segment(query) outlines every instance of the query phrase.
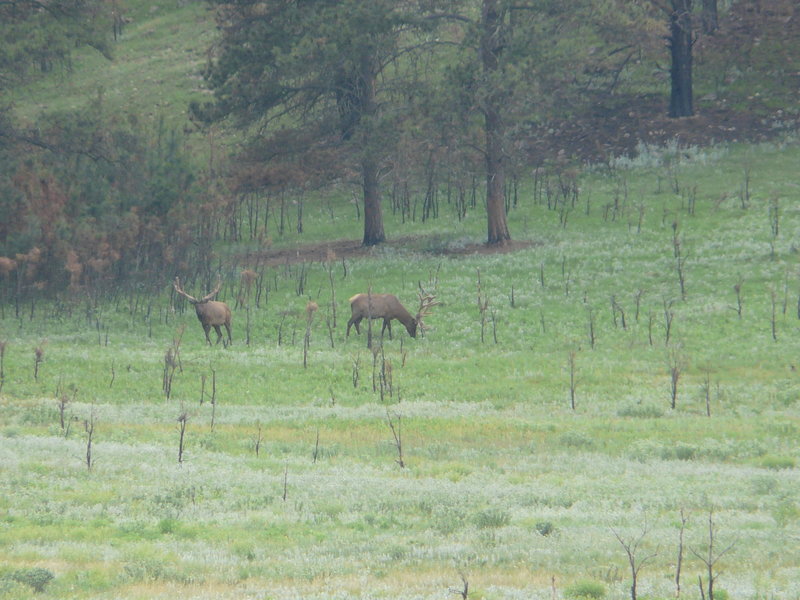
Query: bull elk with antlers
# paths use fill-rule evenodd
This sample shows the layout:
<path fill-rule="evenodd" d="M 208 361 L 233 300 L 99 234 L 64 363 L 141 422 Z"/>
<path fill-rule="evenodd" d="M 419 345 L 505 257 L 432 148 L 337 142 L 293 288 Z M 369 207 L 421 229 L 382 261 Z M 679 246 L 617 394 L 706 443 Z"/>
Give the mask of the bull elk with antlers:
<path fill-rule="evenodd" d="M 175 278 L 174 284 L 174 288 L 177 293 L 185 297 L 194 307 L 198 318 L 204 330 L 206 339 L 209 345 L 212 345 L 208 333 L 213 326 L 218 336 L 216 343 L 218 344 L 223 337 L 220 326 L 225 326 L 227 333 L 227 343 L 223 342 L 225 346 L 232 343 L 231 332 L 231 310 L 224 302 L 211 300 L 219 291 L 221 287 L 221 282 L 219 279 L 214 290 L 199 300 L 185 292 L 182 288 L 178 277 Z"/>
<path fill-rule="evenodd" d="M 396 319 L 402 323 L 412 338 L 416 337 L 418 329 L 424 332 L 423 318 L 431 312 L 432 307 L 438 304 L 433 294 L 427 293 L 420 288 L 418 294 L 420 305 L 416 316 L 412 316 L 403 306 L 395 295 L 385 294 L 359 293 L 349 299 L 352 315 L 348 322 L 346 336 L 349 337 L 350 326 L 355 326 L 356 332 L 360 334 L 359 324 L 363 318 L 376 319 L 383 319 L 383 325 L 381 331 L 381 336 L 387 328 L 391 340 L 391 320 Z"/>

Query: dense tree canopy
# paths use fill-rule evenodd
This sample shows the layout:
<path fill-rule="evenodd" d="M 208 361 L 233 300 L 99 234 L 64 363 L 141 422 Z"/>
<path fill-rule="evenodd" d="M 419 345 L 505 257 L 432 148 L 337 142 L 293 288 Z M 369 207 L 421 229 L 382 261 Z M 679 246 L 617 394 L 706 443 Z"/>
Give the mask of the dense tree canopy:
<path fill-rule="evenodd" d="M 364 205 L 364 245 L 380 244 L 385 238 L 381 208 L 379 180 L 408 107 L 415 74 L 410 67 L 431 42 L 425 36 L 435 23 L 418 3 L 383 0 L 364 2 L 358 0 L 302 2 L 277 1 L 254 3 L 249 1 L 219 2 L 217 15 L 221 38 L 206 79 L 215 92 L 215 104 L 203 107 L 193 106 L 194 114 L 210 120 L 232 117 L 241 125 L 252 127 L 251 147 L 261 148 L 250 156 L 280 155 L 288 152 L 305 155 L 305 165 L 318 161 L 308 159 L 309 154 L 328 155 L 334 148 L 339 162 L 338 176 L 345 176 L 350 169 L 359 173 Z M 273 132 L 291 128 L 295 143 L 278 147 L 277 138 L 261 137 L 263 131 Z M 296 176 L 299 187 L 310 182 L 311 173 L 301 168 Z"/>
<path fill-rule="evenodd" d="M 69 67 L 71 54 L 78 46 L 91 46 L 109 58 L 111 52 L 110 39 L 112 31 L 109 4 L 100 0 L 49 0 L 45 2 L 34 0 L 18 0 L 14 2 L 0 2 L 0 93 L 4 87 L 20 81 L 34 72 L 48 72 L 59 66 Z"/>

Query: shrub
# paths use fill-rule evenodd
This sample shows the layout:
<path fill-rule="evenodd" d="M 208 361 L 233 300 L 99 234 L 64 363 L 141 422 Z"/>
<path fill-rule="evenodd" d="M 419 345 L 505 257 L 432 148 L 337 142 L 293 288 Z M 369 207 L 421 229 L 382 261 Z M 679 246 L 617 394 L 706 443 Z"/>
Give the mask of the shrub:
<path fill-rule="evenodd" d="M 594 446 L 594 442 L 590 436 L 585 433 L 576 431 L 568 431 L 561 435 L 559 439 L 561 444 L 567 447 L 582 449 L 589 449 Z"/>
<path fill-rule="evenodd" d="M 791 457 L 771 455 L 765 455 L 760 461 L 762 467 L 775 470 L 790 469 L 794 468 L 796 465 L 795 459 Z"/>
<path fill-rule="evenodd" d="M 576 583 L 566 588 L 565 593 L 566 597 L 575 600 L 598 600 L 605 597 L 606 593 L 605 586 L 600 582 L 589 580 L 576 582 Z"/>
<path fill-rule="evenodd" d="M 653 404 L 644 404 L 636 403 L 620 408 L 617 413 L 620 417 L 645 418 L 661 418 L 664 414 L 664 410 L 660 407 Z"/>
<path fill-rule="evenodd" d="M 43 568 L 36 567 L 32 568 L 26 568 L 17 570 L 11 573 L 10 578 L 17 582 L 31 587 L 35 592 L 40 593 L 44 592 L 49 583 L 55 577 L 52 572 Z"/>
<path fill-rule="evenodd" d="M 158 524 L 158 529 L 161 534 L 174 534 L 177 530 L 179 526 L 178 520 L 173 518 L 168 517 L 160 520 Z"/>
<path fill-rule="evenodd" d="M 493 508 L 489 508 L 476 514 L 474 519 L 475 523 L 478 528 L 496 528 L 505 526 L 510 523 L 510 515 L 501 509 Z"/>
<path fill-rule="evenodd" d="M 535 523 L 535 528 L 538 533 L 543 536 L 547 536 L 551 534 L 555 531 L 555 527 L 551 522 L 547 521 L 543 521 Z"/>
<path fill-rule="evenodd" d="M 695 458 L 697 451 L 696 447 L 690 444 L 679 442 L 674 446 L 675 457 L 680 460 L 692 460 Z"/>

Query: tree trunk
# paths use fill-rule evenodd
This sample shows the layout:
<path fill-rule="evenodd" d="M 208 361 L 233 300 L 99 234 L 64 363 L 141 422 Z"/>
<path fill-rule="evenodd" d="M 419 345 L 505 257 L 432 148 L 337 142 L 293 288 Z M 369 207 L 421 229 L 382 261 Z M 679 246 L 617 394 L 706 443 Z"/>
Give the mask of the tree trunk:
<path fill-rule="evenodd" d="M 362 245 L 367 246 L 377 245 L 385 241 L 381 205 L 379 178 L 379 164 L 374 149 L 376 145 L 375 133 L 372 129 L 364 132 L 366 136 L 365 144 L 363 149 L 364 153 L 361 164 L 362 170 L 364 209 L 364 234 Z M 370 56 L 364 55 L 361 59 L 361 77 L 356 87 L 356 92 L 359 97 L 361 112 L 358 120 L 363 122 L 364 118 L 371 123 L 378 111 L 375 93 L 376 76 Z"/>
<path fill-rule="evenodd" d="M 692 67 L 692 48 L 693 44 L 691 14 L 693 0 L 671 0 L 669 48 L 671 53 L 671 89 L 669 117 L 680 117 L 693 116 Z"/>
<path fill-rule="evenodd" d="M 505 186 L 505 173 L 502 144 L 503 128 L 498 115 L 493 111 L 486 111 L 486 133 L 487 143 L 486 156 L 488 239 L 488 244 L 504 244 L 511 239 L 507 224 L 507 219 L 504 200 Z"/>
<path fill-rule="evenodd" d="M 488 227 L 488 244 L 506 244 L 511 238 L 508 230 L 504 199 L 505 189 L 505 171 L 503 142 L 505 133 L 501 113 L 503 94 L 496 89 L 490 89 L 486 95 L 484 109 L 486 148 L 485 152 L 487 185 L 486 192 Z M 482 7 L 482 33 L 480 47 L 480 53 L 484 77 L 488 85 L 492 87 L 499 65 L 499 55 L 503 52 L 502 28 L 502 19 L 497 6 L 497 0 L 484 0 Z"/>
<path fill-rule="evenodd" d="M 703 32 L 707 34 L 712 34 L 718 30 L 718 15 L 717 0 L 703 0 L 702 5 L 702 14 Z"/>
<path fill-rule="evenodd" d="M 365 157 L 362 163 L 362 168 L 364 203 L 364 235 L 362 245 L 367 246 L 377 245 L 385 241 L 385 237 L 383 225 L 380 195 L 377 162 L 369 157 Z"/>

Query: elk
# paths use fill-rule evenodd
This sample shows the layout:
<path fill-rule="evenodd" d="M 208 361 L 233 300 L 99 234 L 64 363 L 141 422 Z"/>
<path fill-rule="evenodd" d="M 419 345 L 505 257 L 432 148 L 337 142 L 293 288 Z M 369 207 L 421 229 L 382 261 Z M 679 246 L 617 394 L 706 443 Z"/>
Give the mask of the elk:
<path fill-rule="evenodd" d="M 385 294 L 359 293 L 349 299 L 352 315 L 348 322 L 346 336 L 349 337 L 350 327 L 355 326 L 356 333 L 360 334 L 359 324 L 363 318 L 378 319 L 383 319 L 383 325 L 381 331 L 381 337 L 387 328 L 391 340 L 391 320 L 396 319 L 403 324 L 411 337 L 415 339 L 418 328 L 424 332 L 425 327 L 422 321 L 430 312 L 432 307 L 438 304 L 435 300 L 435 296 L 425 292 L 420 288 L 419 297 L 420 305 L 416 316 L 412 316 L 403 306 L 395 295 Z"/>
<path fill-rule="evenodd" d="M 222 283 L 219 279 L 214 290 L 199 300 L 185 292 L 182 288 L 178 277 L 176 277 L 174 284 L 174 288 L 177 293 L 185 297 L 194 307 L 198 318 L 204 330 L 206 339 L 209 345 L 212 345 L 208 334 L 213 325 L 218 337 L 216 341 L 217 345 L 223 337 L 220 326 L 224 325 L 227 332 L 227 343 L 223 342 L 225 346 L 232 343 L 231 332 L 231 310 L 224 302 L 218 301 L 211 300 L 219 291 Z"/>

